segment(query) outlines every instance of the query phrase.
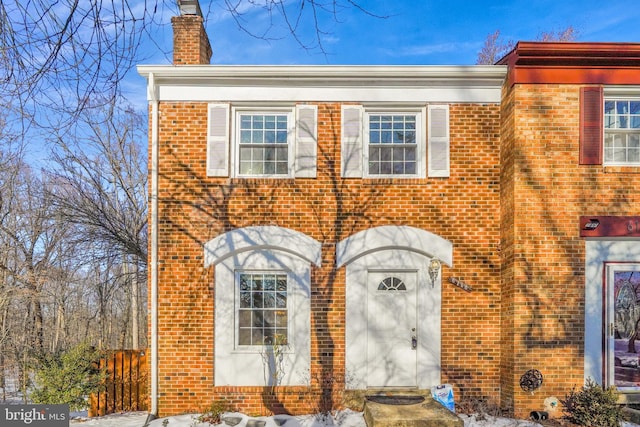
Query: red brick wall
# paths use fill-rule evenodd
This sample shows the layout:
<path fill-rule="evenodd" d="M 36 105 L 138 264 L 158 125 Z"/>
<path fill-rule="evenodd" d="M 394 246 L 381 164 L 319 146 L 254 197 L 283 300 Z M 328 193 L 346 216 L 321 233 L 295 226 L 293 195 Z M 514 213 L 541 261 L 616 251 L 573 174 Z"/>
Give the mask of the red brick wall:
<path fill-rule="evenodd" d="M 160 107 L 159 223 L 159 413 L 163 415 L 200 410 L 214 400 L 227 397 L 235 408 L 250 413 L 288 412 L 303 413 L 330 405 L 341 406 L 345 366 L 345 269 L 334 270 L 335 243 L 366 228 L 392 224 L 422 228 L 452 241 L 454 249 L 454 267 L 443 270 L 442 321 L 442 381 L 456 385 L 457 398 L 484 397 L 497 404 L 500 392 L 501 310 L 500 287 L 500 107 L 496 105 L 451 105 L 451 177 L 399 180 L 340 179 L 340 104 L 318 104 L 318 175 L 316 179 L 235 179 L 206 177 L 206 103 L 161 103 Z M 215 387 L 213 375 L 214 353 L 214 271 L 203 267 L 203 244 L 222 232 L 251 225 L 277 225 L 305 233 L 323 244 L 321 268 L 312 268 L 311 323 L 311 388 L 278 387 L 276 397 L 259 387 Z M 467 293 L 445 282 L 451 276 L 464 279 L 475 291 Z"/>
<path fill-rule="evenodd" d="M 517 415 L 526 416 L 529 410 L 542 409 L 544 399 L 549 396 L 564 397 L 572 388 L 583 384 L 584 366 L 584 275 L 585 243 L 579 236 L 579 215 L 636 215 L 640 196 L 633 184 L 638 178 L 633 169 L 578 165 L 579 131 L 579 85 L 541 85 L 517 85 L 505 94 L 502 106 L 503 120 L 502 135 L 502 191 L 503 195 L 502 224 L 503 235 L 502 298 L 503 324 L 501 382 L 503 403 L 514 402 Z M 523 373 L 532 368 L 539 369 L 544 376 L 543 386 L 533 394 L 520 390 L 519 379 Z"/>

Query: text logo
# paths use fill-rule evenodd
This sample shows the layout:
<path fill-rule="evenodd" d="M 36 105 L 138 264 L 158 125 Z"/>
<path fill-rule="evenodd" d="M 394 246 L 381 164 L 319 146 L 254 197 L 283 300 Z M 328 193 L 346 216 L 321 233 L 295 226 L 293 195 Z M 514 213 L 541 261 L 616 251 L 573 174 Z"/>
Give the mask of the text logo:
<path fill-rule="evenodd" d="M 34 427 L 69 427 L 69 405 L 64 404 L 62 405 L 0 405 L 0 426 L 7 427 L 27 426 Z"/>

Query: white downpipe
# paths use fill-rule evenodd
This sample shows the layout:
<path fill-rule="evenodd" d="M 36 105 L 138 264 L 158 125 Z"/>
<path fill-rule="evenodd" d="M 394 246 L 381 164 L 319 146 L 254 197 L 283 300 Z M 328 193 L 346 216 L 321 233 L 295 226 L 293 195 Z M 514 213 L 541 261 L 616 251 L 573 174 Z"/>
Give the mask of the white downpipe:
<path fill-rule="evenodd" d="M 157 98 L 157 89 L 155 86 L 154 74 L 150 72 L 148 82 L 148 97 L 151 102 L 151 113 L 152 117 L 151 128 L 151 191 L 150 195 L 151 203 L 150 209 L 151 225 L 150 234 L 151 244 L 150 265 L 151 295 L 151 332 L 151 384 L 150 407 L 150 415 L 154 417 L 158 416 L 158 181 L 159 137 L 159 102 Z"/>

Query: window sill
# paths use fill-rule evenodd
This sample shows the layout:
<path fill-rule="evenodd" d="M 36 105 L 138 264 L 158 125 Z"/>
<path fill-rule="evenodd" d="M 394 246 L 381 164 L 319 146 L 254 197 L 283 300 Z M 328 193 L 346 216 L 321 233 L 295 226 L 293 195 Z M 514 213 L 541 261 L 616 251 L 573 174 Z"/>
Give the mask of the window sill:
<path fill-rule="evenodd" d="M 378 178 L 372 177 L 365 177 L 361 178 L 364 185 L 426 185 L 428 181 L 424 178 L 412 177 L 413 178 L 393 177 Z"/>
<path fill-rule="evenodd" d="M 295 182 L 295 178 L 289 177 L 245 177 L 236 177 L 232 178 L 229 178 L 229 183 L 236 185 L 240 184 L 245 185 L 271 185 L 275 183 L 287 183 L 292 184 Z"/>

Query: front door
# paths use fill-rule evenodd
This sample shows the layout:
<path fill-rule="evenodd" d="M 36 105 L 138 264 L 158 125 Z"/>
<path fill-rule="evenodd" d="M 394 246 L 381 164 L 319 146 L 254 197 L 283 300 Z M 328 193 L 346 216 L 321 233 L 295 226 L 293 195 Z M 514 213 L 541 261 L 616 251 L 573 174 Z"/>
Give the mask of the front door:
<path fill-rule="evenodd" d="M 640 391 L 640 267 L 639 263 L 607 263 L 605 288 L 606 302 L 605 325 L 605 364 L 605 381 L 608 386 L 614 386 L 621 391 Z"/>
<path fill-rule="evenodd" d="M 416 318 L 417 276 L 417 271 L 388 270 L 382 271 L 369 270 L 367 276 L 367 317 L 368 321 L 367 336 L 367 371 L 368 375 L 367 386 L 372 387 L 417 387 L 417 339 L 418 335 Z"/>

